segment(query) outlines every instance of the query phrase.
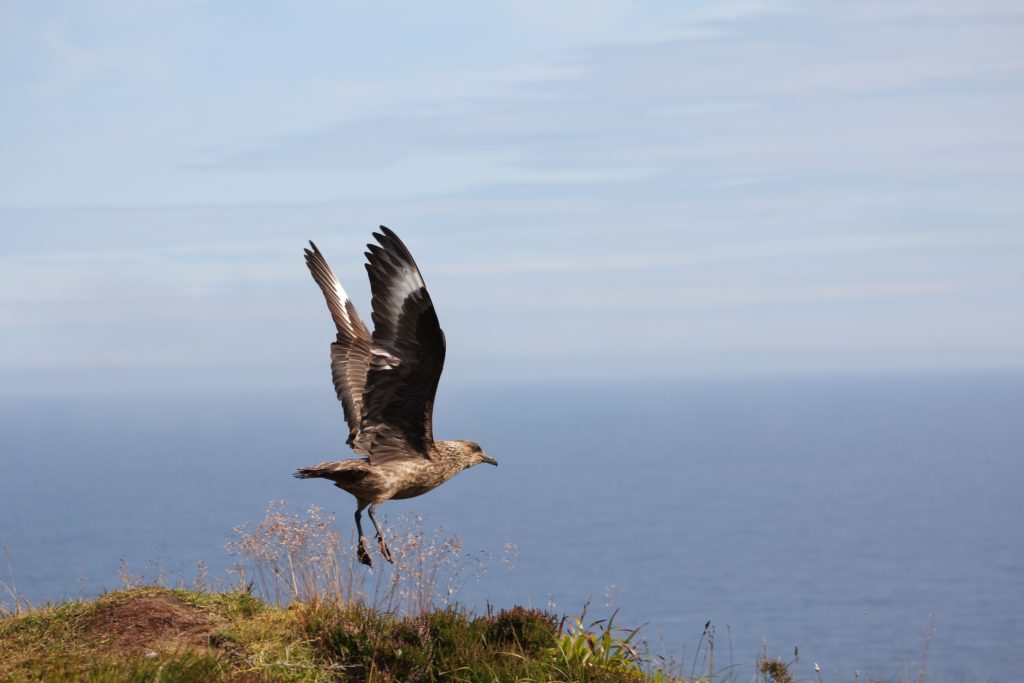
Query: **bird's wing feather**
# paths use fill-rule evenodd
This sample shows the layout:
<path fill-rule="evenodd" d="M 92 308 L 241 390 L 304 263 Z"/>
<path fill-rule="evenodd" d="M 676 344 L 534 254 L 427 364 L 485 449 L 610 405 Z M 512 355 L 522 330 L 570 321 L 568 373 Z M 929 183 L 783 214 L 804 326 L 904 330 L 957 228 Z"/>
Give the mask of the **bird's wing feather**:
<path fill-rule="evenodd" d="M 367 455 L 355 445 L 360 426 L 365 383 L 370 362 L 371 335 L 339 281 L 314 243 L 310 242 L 311 249 L 305 249 L 306 263 L 314 279 L 324 294 L 330 312 L 337 329 L 337 338 L 330 348 L 332 379 L 338 397 L 342 404 L 346 421 L 349 427 L 348 443 L 358 453 Z"/>
<path fill-rule="evenodd" d="M 371 462 L 377 463 L 404 457 L 430 457 L 432 439 L 432 409 L 437 386 L 443 367 L 445 352 L 445 339 L 424 282 L 412 255 L 398 237 L 388 228 L 381 226 L 382 233 L 373 233 L 379 244 L 368 244 L 367 269 L 371 285 L 374 329 L 362 409 L 361 425 L 354 444 L 369 453 Z"/>

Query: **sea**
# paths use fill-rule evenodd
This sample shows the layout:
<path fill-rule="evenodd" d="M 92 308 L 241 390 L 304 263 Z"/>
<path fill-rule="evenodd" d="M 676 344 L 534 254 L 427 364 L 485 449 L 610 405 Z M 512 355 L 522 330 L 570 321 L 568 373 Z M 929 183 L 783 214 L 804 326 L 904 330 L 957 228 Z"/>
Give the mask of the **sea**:
<path fill-rule="evenodd" d="M 478 611 L 520 604 L 599 619 L 616 611 L 616 623 L 640 628 L 649 645 L 688 672 L 706 670 L 707 625 L 714 638 L 716 670 L 749 681 L 761 652 L 790 661 L 801 679 L 848 681 L 877 677 L 917 680 L 923 666 L 929 681 L 1024 681 L 1024 374 L 992 373 L 477 383 L 442 384 L 436 409 L 437 438 L 473 438 L 501 463 L 498 468 L 478 465 L 422 498 L 387 503 L 379 509 L 390 521 L 413 514 L 461 539 L 463 551 L 493 565 L 465 581 L 456 597 L 464 607 Z M 329 386 L 240 392 L 112 393 L 19 396 L 9 388 L 0 402 L 0 543 L 6 548 L 0 582 L 34 604 L 95 595 L 121 586 L 121 563 L 136 575 L 192 578 L 201 560 L 213 575 L 226 576 L 234 560 L 224 548 L 238 524 L 259 522 L 270 501 L 286 500 L 293 511 L 315 505 L 335 514 L 339 530 L 351 534 L 353 499 L 325 481 L 292 479 L 294 468 L 348 455 L 340 409 Z"/>

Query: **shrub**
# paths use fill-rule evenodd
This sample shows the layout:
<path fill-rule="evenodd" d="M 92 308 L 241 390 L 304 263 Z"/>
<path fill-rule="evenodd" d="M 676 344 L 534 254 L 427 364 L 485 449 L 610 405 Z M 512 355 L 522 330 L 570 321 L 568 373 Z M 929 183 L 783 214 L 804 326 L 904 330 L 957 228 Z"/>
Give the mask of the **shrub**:
<path fill-rule="evenodd" d="M 491 623 L 488 632 L 489 641 L 504 645 L 517 645 L 524 653 L 535 654 L 555 646 L 558 620 L 554 615 L 539 609 L 516 606 L 509 610 L 501 610 Z"/>

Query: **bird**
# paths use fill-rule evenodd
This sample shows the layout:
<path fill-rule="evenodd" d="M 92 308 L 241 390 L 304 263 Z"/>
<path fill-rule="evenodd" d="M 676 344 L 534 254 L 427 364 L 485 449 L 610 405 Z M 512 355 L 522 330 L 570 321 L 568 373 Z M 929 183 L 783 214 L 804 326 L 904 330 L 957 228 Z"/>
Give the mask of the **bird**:
<path fill-rule="evenodd" d="M 365 265 L 371 285 L 373 333 L 369 332 L 342 285 L 313 241 L 305 251 L 305 263 L 324 296 L 338 334 L 330 349 L 332 379 L 348 428 L 347 445 L 360 457 L 326 462 L 294 471 L 296 478 L 324 478 L 355 497 L 357 505 L 354 517 L 358 534 L 357 555 L 361 563 L 373 567 L 360 521 L 365 508 L 375 528 L 378 550 L 386 562 L 395 562 L 375 513 L 375 507 L 388 500 L 412 498 L 429 492 L 463 470 L 481 463 L 499 464 L 475 442 L 467 440 L 434 440 L 432 423 L 434 401 L 445 358 L 446 341 L 425 282 L 408 248 L 393 231 L 383 225 L 372 235 L 378 244 L 367 244 Z"/>

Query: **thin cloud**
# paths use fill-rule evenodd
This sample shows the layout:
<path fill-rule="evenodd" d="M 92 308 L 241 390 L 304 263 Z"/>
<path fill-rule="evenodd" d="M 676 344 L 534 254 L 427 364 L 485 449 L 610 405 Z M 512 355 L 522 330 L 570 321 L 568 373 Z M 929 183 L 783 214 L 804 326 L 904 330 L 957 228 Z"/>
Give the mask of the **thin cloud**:
<path fill-rule="evenodd" d="M 976 232 L 971 234 L 923 232 L 863 235 L 856 234 L 769 241 L 714 244 L 676 250 L 669 253 L 663 251 L 640 254 L 633 253 L 593 258 L 529 258 L 496 262 L 441 265 L 437 270 L 444 274 L 511 273 L 560 273 L 570 271 L 621 271 L 687 267 L 693 265 L 733 261 L 834 256 L 872 252 L 917 251 L 924 249 L 952 250 L 973 249 L 1024 249 L 1024 235 L 1018 231 L 993 231 L 988 233 Z"/>

